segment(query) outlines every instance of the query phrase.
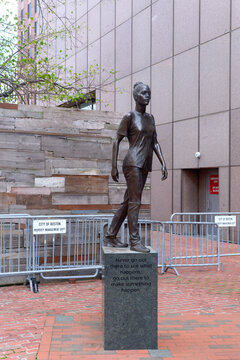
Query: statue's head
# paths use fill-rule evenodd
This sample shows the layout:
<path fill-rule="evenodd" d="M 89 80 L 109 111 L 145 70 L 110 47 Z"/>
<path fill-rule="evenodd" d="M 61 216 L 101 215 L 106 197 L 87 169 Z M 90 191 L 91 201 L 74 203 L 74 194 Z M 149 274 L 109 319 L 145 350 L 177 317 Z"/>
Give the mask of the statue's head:
<path fill-rule="evenodd" d="M 149 86 L 141 82 L 138 82 L 134 84 L 133 89 L 133 96 L 135 101 L 140 103 L 147 106 L 151 98 L 151 91 Z"/>

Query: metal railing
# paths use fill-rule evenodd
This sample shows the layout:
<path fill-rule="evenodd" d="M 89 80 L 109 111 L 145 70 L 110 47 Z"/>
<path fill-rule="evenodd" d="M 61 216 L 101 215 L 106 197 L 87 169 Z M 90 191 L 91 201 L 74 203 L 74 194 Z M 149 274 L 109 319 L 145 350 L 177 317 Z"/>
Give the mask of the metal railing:
<path fill-rule="evenodd" d="M 216 217 L 234 217 L 235 221 L 235 226 L 223 226 L 219 225 L 219 236 L 220 242 L 219 247 L 220 257 L 227 256 L 240 255 L 240 212 L 219 212 L 213 213 L 201 212 L 197 213 L 196 211 L 192 213 L 175 213 L 171 215 L 171 221 L 200 222 L 216 222 Z"/>
<path fill-rule="evenodd" d="M 0 218 L 0 275 L 9 276 L 16 273 L 20 274 L 26 274 L 26 270 L 31 262 L 32 253 L 31 250 L 31 243 L 30 239 L 31 235 L 31 218 L 27 215 L 1 215 Z"/>
<path fill-rule="evenodd" d="M 95 277 L 102 273 L 103 268 L 102 253 L 101 249 L 105 231 L 112 220 L 113 214 L 105 215 L 67 215 L 48 216 L 12 215 L 4 214 L 0 216 L 0 277 L 7 276 L 26 275 L 32 291 L 38 292 L 38 284 L 36 278 L 37 273 L 44 279 L 58 279 Z M 163 252 L 159 251 L 165 247 L 162 244 L 162 227 L 161 223 L 148 220 L 139 219 L 139 231 L 144 244 L 152 246 L 158 253 L 158 263 L 161 267 L 163 263 Z M 120 231 L 121 241 L 125 241 L 129 242 L 129 234 L 127 221 L 125 221 Z M 64 231 L 54 228 L 53 224 L 61 223 L 64 222 Z"/>
<path fill-rule="evenodd" d="M 0 277 L 22 275 L 26 275 L 32 291 L 38 292 L 38 287 L 35 274 L 39 274 L 44 278 L 48 279 L 53 278 L 94 277 L 98 275 L 102 268 L 101 251 L 101 243 L 103 235 L 103 229 L 109 220 L 108 216 L 99 216 L 96 218 L 93 216 L 76 215 L 68 216 L 31 216 L 26 214 L 22 215 L 0 215 Z M 40 233 L 34 233 L 34 222 L 38 220 L 42 224 L 56 223 L 56 220 L 62 220 L 63 218 L 65 222 L 65 229 L 64 233 L 53 232 L 57 229 L 52 229 L 53 233 L 49 233 L 49 228 L 44 230 L 40 229 Z M 76 271 L 81 271 L 81 273 L 76 275 Z M 88 271 L 88 275 L 81 270 Z"/>
<path fill-rule="evenodd" d="M 169 262 L 164 266 L 163 270 L 166 271 L 170 268 L 174 269 L 174 270 L 178 276 L 177 267 L 213 266 L 217 266 L 218 270 L 220 269 L 219 236 L 219 226 L 213 222 L 201 222 L 173 221 L 168 223 L 169 227 L 169 249 L 165 249 L 165 260 Z"/>
<path fill-rule="evenodd" d="M 102 274 L 104 266 L 102 256 L 102 243 L 105 232 L 112 219 L 113 214 L 79 215 L 35 216 L 25 215 L 10 215 L 2 214 L 0 218 L 0 277 L 7 276 L 26 275 L 32 291 L 38 292 L 36 277 L 37 273 L 45 279 L 58 279 L 95 277 Z M 144 219 L 139 219 L 139 231 L 143 244 L 150 246 L 158 253 L 158 266 L 163 274 L 168 268 L 172 268 L 177 272 L 177 267 L 184 266 L 202 266 L 219 265 L 219 231 L 217 225 L 211 222 L 195 221 L 178 221 L 162 222 Z M 121 241 L 129 242 L 128 222 L 125 221 L 120 231 Z"/>

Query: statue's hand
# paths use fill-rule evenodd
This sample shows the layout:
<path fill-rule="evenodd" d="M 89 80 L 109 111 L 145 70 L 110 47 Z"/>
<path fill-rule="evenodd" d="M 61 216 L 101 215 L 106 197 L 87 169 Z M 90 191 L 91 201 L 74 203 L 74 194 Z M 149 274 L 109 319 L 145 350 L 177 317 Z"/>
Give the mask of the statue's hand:
<path fill-rule="evenodd" d="M 111 173 L 112 179 L 116 182 L 120 181 L 119 180 L 119 175 L 117 167 L 113 167 Z"/>
<path fill-rule="evenodd" d="M 162 167 L 162 178 L 160 179 L 165 180 L 166 180 L 168 176 L 168 173 L 166 168 L 165 165 Z"/>

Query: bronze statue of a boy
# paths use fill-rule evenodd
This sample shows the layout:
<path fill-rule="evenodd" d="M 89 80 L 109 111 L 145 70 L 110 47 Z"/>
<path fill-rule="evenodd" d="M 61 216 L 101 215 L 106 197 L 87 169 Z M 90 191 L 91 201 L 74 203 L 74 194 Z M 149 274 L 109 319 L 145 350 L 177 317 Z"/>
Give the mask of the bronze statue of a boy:
<path fill-rule="evenodd" d="M 116 247 L 127 247 L 128 244 L 120 242 L 116 236 L 127 215 L 128 221 L 130 240 L 130 249 L 134 251 L 148 253 L 150 250 L 141 243 L 138 227 L 138 219 L 141 202 L 142 192 L 149 172 L 152 171 L 152 163 L 153 151 L 155 152 L 162 166 L 162 180 L 167 179 L 168 174 L 160 146 L 157 140 L 154 117 L 150 114 L 146 113 L 146 107 L 149 103 L 151 98 L 151 91 L 148 85 L 138 82 L 134 85 L 133 92 L 133 96 L 136 103 L 135 109 L 126 114 L 122 119 L 116 134 L 116 138 L 113 144 L 112 165 L 111 175 L 114 181 L 118 182 L 119 178 L 117 163 L 119 145 L 123 138 L 127 136 L 129 143 L 129 148 L 123 162 L 123 171 L 127 184 L 127 189 L 124 196 L 124 200 L 116 212 L 109 228 L 105 235 L 104 242 L 105 245 Z"/>

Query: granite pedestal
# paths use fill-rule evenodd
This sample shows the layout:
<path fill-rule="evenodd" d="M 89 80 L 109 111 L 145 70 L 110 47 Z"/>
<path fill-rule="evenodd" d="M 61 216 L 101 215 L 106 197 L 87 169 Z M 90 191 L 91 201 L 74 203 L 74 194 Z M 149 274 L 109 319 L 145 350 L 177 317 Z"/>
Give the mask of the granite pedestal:
<path fill-rule="evenodd" d="M 104 350 L 157 349 L 157 253 L 150 247 L 150 253 L 146 254 L 134 252 L 127 248 L 123 248 L 103 247 L 104 261 L 105 265 L 104 280 Z"/>

